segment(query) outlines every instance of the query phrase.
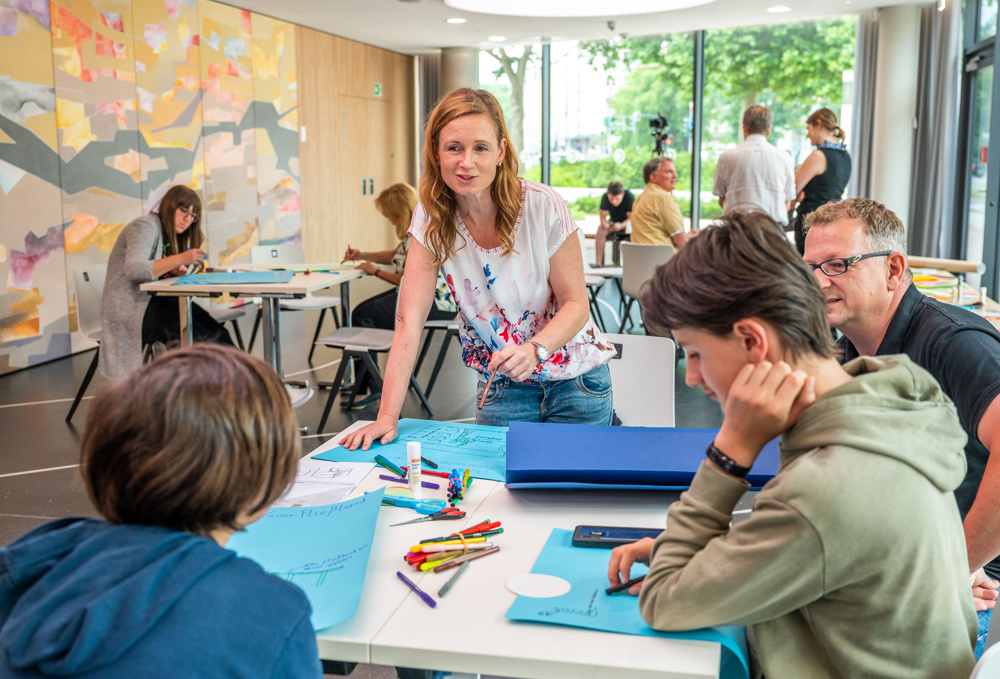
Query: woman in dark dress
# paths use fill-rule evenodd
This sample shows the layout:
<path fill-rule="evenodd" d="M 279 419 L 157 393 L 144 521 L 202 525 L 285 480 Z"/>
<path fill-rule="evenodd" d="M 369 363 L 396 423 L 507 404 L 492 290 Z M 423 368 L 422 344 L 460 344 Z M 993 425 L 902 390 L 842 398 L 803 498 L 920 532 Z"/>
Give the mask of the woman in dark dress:
<path fill-rule="evenodd" d="M 804 235 L 802 229 L 804 217 L 826 203 L 841 199 L 851 175 L 851 159 L 845 144 L 845 132 L 839 127 L 837 117 L 830 109 L 822 108 L 812 113 L 807 119 L 807 137 L 816 148 L 797 169 L 795 179 L 798 204 L 794 226 L 796 246 L 800 254 L 804 253 Z"/>

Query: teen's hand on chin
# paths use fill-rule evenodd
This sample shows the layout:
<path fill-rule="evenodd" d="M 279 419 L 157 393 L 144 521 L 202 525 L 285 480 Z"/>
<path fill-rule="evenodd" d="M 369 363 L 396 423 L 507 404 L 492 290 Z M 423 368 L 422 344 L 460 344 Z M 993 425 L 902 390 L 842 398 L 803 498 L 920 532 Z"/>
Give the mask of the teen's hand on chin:
<path fill-rule="evenodd" d="M 715 443 L 716 447 L 743 467 L 750 467 L 765 445 L 794 424 L 802 410 L 816 400 L 814 388 L 816 379 L 799 370 L 794 371 L 783 361 L 773 364 L 767 361 L 746 364 L 740 371 L 730 387 L 723 406 L 724 421 Z"/>

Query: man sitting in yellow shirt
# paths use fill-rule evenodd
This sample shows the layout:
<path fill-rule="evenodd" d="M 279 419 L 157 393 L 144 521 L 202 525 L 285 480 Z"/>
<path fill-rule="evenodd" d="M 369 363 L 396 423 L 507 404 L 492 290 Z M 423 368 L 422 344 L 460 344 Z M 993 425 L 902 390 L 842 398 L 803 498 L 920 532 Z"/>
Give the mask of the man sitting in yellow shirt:
<path fill-rule="evenodd" d="M 676 188 L 677 174 L 673 161 L 667 157 L 659 156 L 651 159 L 644 165 L 643 176 L 646 183 L 644 191 L 635 200 L 631 216 L 632 226 L 631 242 L 637 244 L 672 244 L 676 252 L 689 238 L 684 226 L 683 216 L 675 199 L 670 192 Z"/>

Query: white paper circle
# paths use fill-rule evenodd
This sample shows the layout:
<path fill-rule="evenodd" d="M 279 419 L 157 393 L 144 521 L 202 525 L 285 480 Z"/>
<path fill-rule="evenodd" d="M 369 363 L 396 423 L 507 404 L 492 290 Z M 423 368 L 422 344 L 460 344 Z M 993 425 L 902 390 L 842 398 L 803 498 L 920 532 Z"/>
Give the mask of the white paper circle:
<path fill-rule="evenodd" d="M 528 573 L 515 576 L 509 579 L 506 584 L 509 590 L 518 595 L 534 598 L 548 598 L 561 596 L 569 592 L 572 585 L 564 579 L 554 576 L 542 574 L 534 574 Z"/>

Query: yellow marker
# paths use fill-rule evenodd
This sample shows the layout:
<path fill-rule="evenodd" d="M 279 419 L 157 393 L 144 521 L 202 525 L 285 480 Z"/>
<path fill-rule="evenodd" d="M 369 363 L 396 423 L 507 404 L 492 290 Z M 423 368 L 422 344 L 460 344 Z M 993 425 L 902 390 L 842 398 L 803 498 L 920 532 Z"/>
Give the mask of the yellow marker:
<path fill-rule="evenodd" d="M 447 562 L 459 557 L 461 554 L 457 554 L 444 559 L 433 561 L 426 561 L 420 564 L 419 567 L 421 571 L 426 571 L 441 565 Z"/>
<path fill-rule="evenodd" d="M 448 545 L 457 545 L 461 546 L 463 544 L 461 540 L 456 539 L 442 542 L 428 543 L 428 546 L 433 545 L 433 546 Z M 485 542 L 487 538 L 485 537 L 478 537 L 476 538 L 467 538 L 464 542 L 471 544 Z M 415 553 L 422 552 L 425 545 L 423 544 L 411 546 L 409 551 Z"/>

